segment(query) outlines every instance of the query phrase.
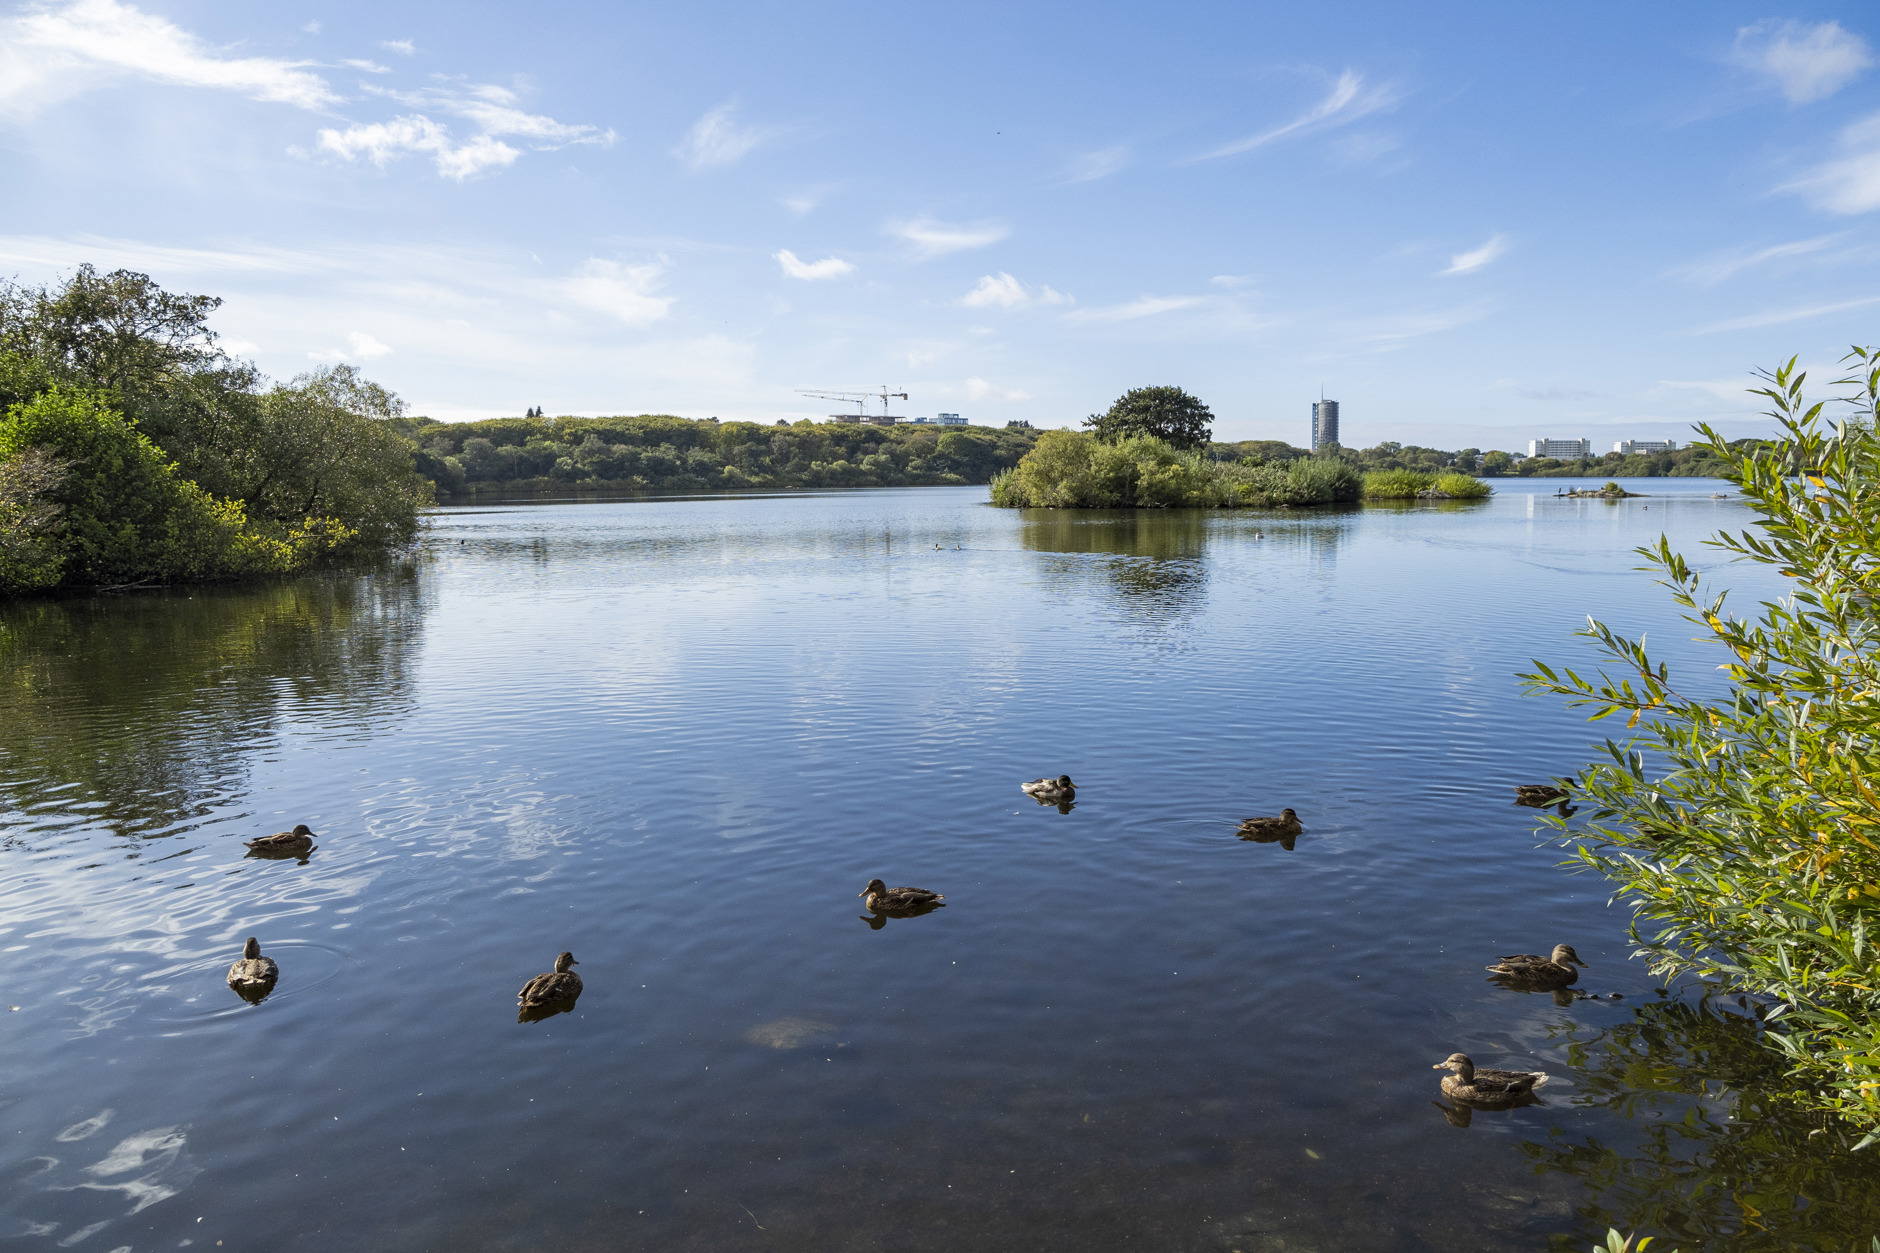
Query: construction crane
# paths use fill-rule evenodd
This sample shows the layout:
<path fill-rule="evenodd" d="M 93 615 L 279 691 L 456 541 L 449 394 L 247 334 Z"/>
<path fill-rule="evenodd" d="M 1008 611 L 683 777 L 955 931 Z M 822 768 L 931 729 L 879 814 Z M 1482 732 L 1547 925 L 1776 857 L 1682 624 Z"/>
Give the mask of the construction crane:
<path fill-rule="evenodd" d="M 894 393 L 889 391 L 884 384 L 877 391 L 843 391 L 812 389 L 798 389 L 798 395 L 834 400 L 844 404 L 855 403 L 858 407 L 856 421 L 867 421 L 867 404 L 869 400 L 879 399 L 883 407 L 882 418 L 891 420 L 888 413 L 888 401 L 894 398 L 909 399 L 908 392 Z M 845 415 L 830 415 L 834 417 Z"/>

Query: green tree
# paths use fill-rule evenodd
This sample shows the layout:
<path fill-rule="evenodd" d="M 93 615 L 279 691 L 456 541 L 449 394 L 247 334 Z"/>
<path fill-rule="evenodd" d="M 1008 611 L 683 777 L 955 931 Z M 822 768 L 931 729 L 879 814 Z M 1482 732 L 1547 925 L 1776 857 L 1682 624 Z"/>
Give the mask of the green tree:
<path fill-rule="evenodd" d="M 1119 398 L 1105 414 L 1089 416 L 1083 424 L 1101 441 L 1111 444 L 1132 436 L 1151 436 L 1175 448 L 1199 448 L 1210 440 L 1213 415 L 1205 404 L 1176 386 L 1156 386 L 1133 389 Z"/>
<path fill-rule="evenodd" d="M 1592 710 L 1594 719 L 1623 714 L 1631 732 L 1573 784 L 1597 811 L 1572 837 L 1577 861 L 1614 881 L 1653 932 L 1641 941 L 1657 973 L 1690 972 L 1773 1000 L 1768 1040 L 1786 1053 L 1795 1077 L 1819 1090 L 1821 1104 L 1880 1139 L 1880 826 L 1880 614 L 1880 435 L 1880 352 L 1857 348 L 1847 417 L 1831 425 L 1822 420 L 1825 402 L 1807 405 L 1793 359 L 1758 393 L 1772 401 L 1785 438 L 1736 452 L 1707 427 L 1705 448 L 1732 461 L 1731 475 L 1761 527 L 1710 541 L 1727 556 L 1771 566 L 1791 581 L 1789 598 L 1763 604 L 1755 621 L 1733 616 L 1666 540 L 1642 550 L 1688 618 L 1725 650 L 1729 694 L 1715 702 L 1687 695 L 1642 645 L 1595 621 L 1585 631 L 1615 669 L 1589 677 L 1537 664 L 1528 685 Z"/>
<path fill-rule="evenodd" d="M 10 459 L 0 460 L 0 594 L 38 590 L 57 584 L 63 561 L 56 539 L 56 527 L 63 509 L 56 496 L 65 481 L 68 465 L 43 448 L 29 448 Z"/>

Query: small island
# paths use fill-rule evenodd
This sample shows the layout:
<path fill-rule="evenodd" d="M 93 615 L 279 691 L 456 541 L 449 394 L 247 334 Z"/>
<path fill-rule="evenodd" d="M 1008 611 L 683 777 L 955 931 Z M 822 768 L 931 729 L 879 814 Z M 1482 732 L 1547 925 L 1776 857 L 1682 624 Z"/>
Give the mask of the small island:
<path fill-rule="evenodd" d="M 1563 498 L 1619 499 L 1623 498 L 1642 497 L 1647 494 L 1630 492 L 1621 487 L 1616 481 L 1608 480 L 1601 488 L 1573 489 L 1556 494 Z"/>
<path fill-rule="evenodd" d="M 1087 431 L 1045 430 L 1016 466 L 993 476 L 990 499 L 995 506 L 1022 508 L 1286 508 L 1360 502 L 1479 501 L 1493 493 L 1487 482 L 1456 470 L 1387 469 L 1365 472 L 1344 459 L 1335 447 L 1326 454 L 1268 458 L 1255 455 L 1226 460 L 1207 457 L 1213 415 L 1204 403 L 1177 387 L 1145 387 L 1124 394 L 1106 413 L 1086 419 Z"/>

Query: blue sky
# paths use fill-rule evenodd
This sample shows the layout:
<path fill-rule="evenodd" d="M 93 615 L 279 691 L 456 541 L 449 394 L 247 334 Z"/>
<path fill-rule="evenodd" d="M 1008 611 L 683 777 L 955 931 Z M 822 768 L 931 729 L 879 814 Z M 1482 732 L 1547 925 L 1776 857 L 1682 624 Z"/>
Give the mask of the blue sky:
<path fill-rule="evenodd" d="M 889 387 L 912 394 L 898 412 L 1073 425 L 1130 387 L 1174 382 L 1213 406 L 1217 438 L 1304 438 L 1319 389 L 1342 401 L 1346 441 L 1518 447 L 1532 436 L 1682 438 L 1696 419 L 1756 431 L 1748 372 L 1794 355 L 1827 372 L 1848 343 L 1880 341 L 1880 15 L 1870 6 L 1798 9 L 1722 4 L 831 5 L 224 4 L 78 0 L 0 9 L 0 273 L 45 282 L 86 260 L 227 298 L 216 323 L 230 345 L 282 378 L 327 361 L 350 360 L 436 418 L 651 411 L 772 421 L 831 412 L 796 389 Z"/>

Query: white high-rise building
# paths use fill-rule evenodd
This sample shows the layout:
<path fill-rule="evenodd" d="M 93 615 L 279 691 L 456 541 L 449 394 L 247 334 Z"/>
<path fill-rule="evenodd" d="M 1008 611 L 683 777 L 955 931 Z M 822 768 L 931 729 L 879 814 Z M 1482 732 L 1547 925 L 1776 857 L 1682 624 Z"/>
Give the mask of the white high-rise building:
<path fill-rule="evenodd" d="M 1623 440 L 1614 443 L 1613 451 L 1623 455 L 1636 453 L 1674 451 L 1677 447 L 1676 441 L 1642 440 Z"/>
<path fill-rule="evenodd" d="M 1544 438 L 1530 440 L 1528 454 L 1529 458 L 1540 457 L 1568 460 L 1576 460 L 1592 456 L 1590 439 L 1565 440 Z"/>

